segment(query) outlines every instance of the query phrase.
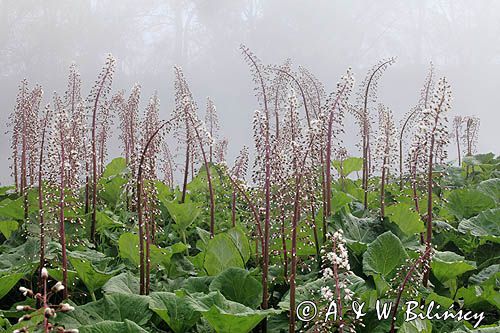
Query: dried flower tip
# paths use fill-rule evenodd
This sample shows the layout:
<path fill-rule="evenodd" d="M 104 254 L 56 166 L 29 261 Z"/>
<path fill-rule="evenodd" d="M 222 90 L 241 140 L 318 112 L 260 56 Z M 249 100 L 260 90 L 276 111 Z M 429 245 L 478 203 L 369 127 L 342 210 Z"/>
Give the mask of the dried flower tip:
<path fill-rule="evenodd" d="M 75 308 L 72 306 L 66 303 L 61 303 L 60 311 L 63 312 L 69 312 L 74 310 Z"/>
<path fill-rule="evenodd" d="M 23 295 L 23 296 L 27 297 L 25 296 L 31 296 L 29 297 L 33 296 L 33 291 L 25 287 L 20 287 L 19 290 Z"/>
<path fill-rule="evenodd" d="M 48 272 L 46 268 L 44 266 L 41 271 L 41 275 L 42 279 L 47 279 L 48 277 Z"/>
<path fill-rule="evenodd" d="M 27 305 L 18 305 L 17 307 L 16 305 L 16 310 L 19 311 L 27 311 L 31 310 L 31 307 Z"/>
<path fill-rule="evenodd" d="M 46 308 L 44 312 L 45 317 L 48 318 L 52 317 L 56 317 L 56 313 L 54 309 L 50 308 Z"/>
<path fill-rule="evenodd" d="M 28 315 L 23 315 L 23 316 L 19 318 L 18 322 L 23 322 L 21 321 L 29 320 L 31 319 L 31 315 L 27 314 Z"/>
<path fill-rule="evenodd" d="M 59 292 L 65 289 L 64 285 L 61 283 L 63 282 L 58 281 L 52 288 L 52 291 L 55 293 Z"/>

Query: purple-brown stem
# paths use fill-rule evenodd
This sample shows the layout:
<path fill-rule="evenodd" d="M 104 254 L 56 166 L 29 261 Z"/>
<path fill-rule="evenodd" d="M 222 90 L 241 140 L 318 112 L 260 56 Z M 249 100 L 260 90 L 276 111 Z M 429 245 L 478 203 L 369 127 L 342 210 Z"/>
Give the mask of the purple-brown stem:
<path fill-rule="evenodd" d="M 399 288 L 396 300 L 392 314 L 391 323 L 391 328 L 390 333 L 395 333 L 395 327 L 396 317 L 398 312 L 398 308 L 405 288 L 415 270 L 423 261 L 427 259 L 431 252 L 431 248 L 427 248 L 424 253 L 420 256 L 410 268 L 405 276 L 402 283 Z"/>
<path fill-rule="evenodd" d="M 60 172 L 59 203 L 59 235 L 61 247 L 62 257 L 62 268 L 63 278 L 62 282 L 65 287 L 63 291 L 63 298 L 66 299 L 68 295 L 67 272 L 67 255 L 66 251 L 65 228 L 65 217 L 64 213 L 65 201 L 65 196 L 64 192 L 65 188 L 65 165 L 66 161 L 65 150 L 65 141 L 64 132 L 61 127 L 59 131 L 61 148 Z M 65 126 L 65 124 L 61 124 L 61 126 Z"/>
<path fill-rule="evenodd" d="M 161 125 L 152 133 L 142 151 L 139 163 L 136 183 L 137 189 L 137 204 L 139 244 L 139 256 L 140 261 L 139 265 L 140 275 L 140 294 L 145 295 L 149 294 L 149 281 L 146 281 L 146 277 L 149 280 L 149 271 L 146 276 L 145 268 L 144 253 L 144 237 L 143 214 L 142 208 L 143 204 L 142 198 L 143 190 L 143 181 L 142 177 L 144 160 L 148 149 L 155 136 L 167 125 L 171 123 L 176 118 L 172 118 Z M 148 268 L 150 259 L 149 254 L 149 236 L 146 237 L 146 247 L 147 251 L 146 256 L 147 266 Z M 146 225 L 146 234 L 150 233 L 149 232 Z"/>
<path fill-rule="evenodd" d="M 209 190 L 210 202 L 210 237 L 213 238 L 215 230 L 215 197 L 213 189 L 211 176 L 210 167 L 205 151 L 203 144 L 203 141 L 193 118 L 191 114 L 187 113 L 188 116 L 191 121 L 197 138 L 199 143 L 200 151 L 201 151 L 206 170 L 207 176 L 207 181 Z"/>
<path fill-rule="evenodd" d="M 45 264 L 45 225 L 44 221 L 43 188 L 43 159 L 45 139 L 47 124 L 50 110 L 48 106 L 46 109 L 46 114 L 42 126 L 42 130 L 40 150 L 39 160 L 38 177 L 38 200 L 40 232 L 40 268 L 39 266 L 40 281 L 42 281 L 41 276 L 41 272 Z M 39 290 L 42 288 L 41 283 L 38 284 Z"/>

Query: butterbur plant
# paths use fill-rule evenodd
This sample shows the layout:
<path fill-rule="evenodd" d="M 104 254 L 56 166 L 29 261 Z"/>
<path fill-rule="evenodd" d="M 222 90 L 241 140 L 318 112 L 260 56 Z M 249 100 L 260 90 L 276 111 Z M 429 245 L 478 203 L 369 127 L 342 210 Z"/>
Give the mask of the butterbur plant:
<path fill-rule="evenodd" d="M 423 111 L 422 118 L 418 126 L 418 131 L 415 137 L 416 146 L 414 149 L 425 150 L 426 174 L 427 204 L 426 227 L 426 234 L 425 241 L 427 248 L 431 247 L 432 236 L 433 208 L 433 191 L 434 183 L 433 178 L 436 158 L 442 159 L 446 156 L 446 152 L 443 148 L 449 143 L 449 136 L 447 126 L 447 113 L 451 107 L 451 88 L 447 81 L 443 76 L 438 82 L 429 108 Z M 429 277 L 429 272 L 424 277 L 424 284 L 426 287 Z"/>
<path fill-rule="evenodd" d="M 462 141 L 463 131 L 463 125 L 464 119 L 463 117 L 458 115 L 453 118 L 452 129 L 453 129 L 452 134 L 456 144 L 457 150 L 458 165 L 460 166 L 462 165 L 462 161 L 461 156 L 462 158 L 460 143 L 461 139 Z"/>
<path fill-rule="evenodd" d="M 162 149 L 163 155 L 162 162 L 160 166 L 161 171 L 163 174 L 163 180 L 166 185 L 170 188 L 174 188 L 174 174 L 175 166 L 174 162 L 173 157 L 169 148 L 168 143 L 164 141 L 162 145 Z"/>
<path fill-rule="evenodd" d="M 385 200 L 386 196 L 385 188 L 389 181 L 389 175 L 391 166 L 395 160 L 395 153 L 397 149 L 396 131 L 392 113 L 388 108 L 382 105 L 379 105 L 379 124 L 377 136 L 376 149 L 377 162 L 380 166 L 380 172 L 381 176 L 380 181 L 380 213 L 382 220 L 385 216 L 385 208 L 386 204 Z"/>
<path fill-rule="evenodd" d="M 209 134 L 213 141 L 216 141 L 218 136 L 219 124 L 218 117 L 215 104 L 210 97 L 207 97 L 207 101 L 205 119 L 205 123 Z M 214 158 L 214 148 L 211 144 L 209 147 L 209 162 L 212 163 Z"/>
<path fill-rule="evenodd" d="M 270 114 L 268 106 L 268 95 L 267 78 L 269 74 L 258 58 L 245 46 L 241 44 L 241 50 L 245 60 L 249 65 L 256 88 L 255 89 L 256 95 L 263 109 L 263 112 L 257 111 L 254 114 L 253 127 L 256 150 L 258 155 L 255 161 L 255 170 L 254 179 L 255 183 L 261 186 L 264 197 L 263 203 L 264 211 L 262 258 L 262 283 L 263 287 L 262 304 L 262 309 L 268 309 L 268 290 L 269 256 L 270 224 L 271 224 L 271 144 L 270 121 Z"/>
<path fill-rule="evenodd" d="M 476 152 L 478 140 L 480 121 L 479 117 L 473 116 L 467 116 L 462 119 L 465 124 L 463 135 L 463 143 L 465 147 L 465 152 L 467 157 L 471 156 Z M 469 175 L 471 166 L 467 165 L 466 172 L 467 178 Z M 474 166 L 472 166 L 472 170 L 474 170 Z"/>
<path fill-rule="evenodd" d="M 110 91 L 115 67 L 115 60 L 112 55 L 108 55 L 105 64 L 98 77 L 87 99 L 87 103 L 90 110 L 92 122 L 91 125 L 91 143 L 92 187 L 91 191 L 92 195 L 91 203 L 92 207 L 91 218 L 91 241 L 95 243 L 97 208 L 97 193 L 98 171 L 98 146 L 102 139 L 100 141 L 98 134 L 99 128 L 103 128 L 105 126 L 99 126 L 100 119 L 98 117 L 101 111 L 109 106 L 106 101 L 106 98 Z"/>
<path fill-rule="evenodd" d="M 39 155 L 38 152 L 39 145 L 38 144 L 39 137 L 33 133 L 39 133 L 39 123 L 32 120 L 38 118 L 39 108 L 43 92 L 40 86 L 35 86 L 31 91 L 28 87 L 28 83 L 25 78 L 20 84 L 15 108 L 9 119 L 12 130 L 12 138 L 11 142 L 12 154 L 12 166 L 16 189 L 23 198 L 23 203 L 24 219 L 28 221 L 29 210 L 28 191 L 35 181 Z"/>
<path fill-rule="evenodd" d="M 147 162 L 150 147 L 153 146 L 153 150 L 157 149 L 155 141 L 157 141 L 159 134 L 164 130 L 169 130 L 175 120 L 175 117 L 171 119 L 158 124 L 157 128 L 148 131 L 149 136 L 145 137 L 144 143 L 138 158 L 138 163 L 136 179 L 137 210 L 138 222 L 139 254 L 140 288 L 140 294 L 145 295 L 149 294 L 150 288 L 150 242 L 149 225 L 147 221 L 144 221 L 143 210 L 146 202 L 143 197 L 144 189 L 144 181 L 143 176 L 149 167 Z"/>
<path fill-rule="evenodd" d="M 363 161 L 362 174 L 362 188 L 364 192 L 364 201 L 363 199 L 364 208 L 368 209 L 368 199 L 370 171 L 372 167 L 371 162 L 371 153 L 370 149 L 371 145 L 370 141 L 372 128 L 372 118 L 371 111 L 377 99 L 378 83 L 386 69 L 395 62 L 394 57 L 381 61 L 370 69 L 361 85 L 357 94 L 357 98 L 356 105 L 351 109 L 355 117 L 360 129 L 361 143 L 361 148 Z"/>
<path fill-rule="evenodd" d="M 66 189 L 70 187 L 72 180 L 67 177 L 69 173 L 73 173 L 77 170 L 71 170 L 71 153 L 68 149 L 68 146 L 71 141 L 71 125 L 68 113 L 64 107 L 62 100 L 56 95 L 54 95 L 54 118 L 52 128 L 52 134 L 49 148 L 50 182 L 58 194 L 53 197 L 54 204 L 50 210 L 57 216 L 58 234 L 61 247 L 61 251 L 62 273 L 63 277 L 62 282 L 65 287 L 63 291 L 63 298 L 67 298 L 67 286 L 68 263 L 66 245 L 66 229 L 65 224 L 66 220 L 65 216 L 66 204 Z"/>
<path fill-rule="evenodd" d="M 405 137 L 407 137 L 410 130 L 413 129 L 418 122 L 420 117 L 423 110 L 427 109 L 431 99 L 434 85 L 434 68 L 431 62 L 424 85 L 421 91 L 419 100 L 416 106 L 412 108 L 409 112 L 405 114 L 401 122 L 399 129 L 399 170 L 400 186 L 400 190 L 402 190 L 404 185 L 404 169 L 403 171 L 404 163 L 404 145 Z"/>
<path fill-rule="evenodd" d="M 356 326 L 364 327 L 361 319 L 356 319 L 351 309 L 350 304 L 356 299 L 353 291 L 349 288 L 352 284 L 349 278 L 354 275 L 351 269 L 346 243 L 342 229 L 340 229 L 331 234 L 327 234 L 327 241 L 323 246 L 321 250 L 322 260 L 322 278 L 323 286 L 319 291 L 323 306 L 317 316 L 317 320 L 313 322 L 312 330 L 322 332 L 337 331 L 341 333 L 346 332 L 355 332 Z M 336 318 L 326 316 L 326 312 L 331 310 L 331 303 L 334 303 L 336 308 Z"/>
<path fill-rule="evenodd" d="M 19 318 L 18 328 L 14 329 L 12 333 L 23 333 L 36 332 L 40 331 L 44 333 L 54 332 L 61 333 L 78 333 L 78 329 L 66 329 L 63 327 L 53 325 L 52 322 L 56 317 L 58 312 L 66 313 L 74 310 L 74 307 L 67 303 L 52 303 L 52 300 L 57 299 L 58 294 L 66 289 L 62 283 L 58 281 L 49 289 L 48 284 L 49 277 L 47 269 L 43 267 L 41 270 L 41 281 L 42 289 L 40 292 L 36 293 L 25 287 L 20 287 L 19 290 L 25 297 L 35 299 L 40 305 L 39 310 L 29 305 L 17 305 L 15 310 L 25 313 L 24 315 Z M 41 323 L 30 320 L 40 314 L 43 314 L 43 319 Z"/>
<path fill-rule="evenodd" d="M 248 151 L 248 147 L 244 146 L 240 151 L 239 155 L 237 157 L 231 170 L 230 179 L 234 181 L 237 181 L 245 178 L 247 172 L 248 166 L 248 158 L 249 160 Z M 236 214 L 237 194 L 238 190 L 236 186 L 233 184 L 231 199 L 231 214 L 232 226 L 235 227 L 236 225 Z"/>
<path fill-rule="evenodd" d="M 45 143 L 47 134 L 47 130 L 50 114 L 51 116 L 51 110 L 50 105 L 46 105 L 44 115 L 40 122 L 42 127 L 40 142 L 40 149 L 38 172 L 38 215 L 40 231 L 39 235 L 40 247 L 40 275 L 45 265 L 45 238 L 46 230 L 45 215 L 44 192 L 44 181 L 45 148 Z M 40 278 L 39 286 L 39 290 L 42 288 L 41 283 L 42 279 Z"/>
<path fill-rule="evenodd" d="M 395 301 L 393 305 L 391 316 L 391 323 L 390 332 L 394 333 L 395 331 L 397 315 L 399 310 L 399 306 L 404 297 L 414 298 L 418 297 L 418 291 L 420 282 L 430 269 L 430 263 L 433 252 L 433 247 L 426 247 L 416 260 L 407 259 L 405 265 L 398 267 L 396 275 L 391 281 L 393 285 L 399 282 L 399 286 L 395 289 L 390 289 L 387 294 L 390 298 L 395 292 Z"/>
<path fill-rule="evenodd" d="M 334 144 L 333 140 L 342 133 L 343 122 L 342 121 L 346 111 L 349 107 L 348 102 L 354 83 L 354 79 L 351 71 L 349 68 L 346 74 L 337 85 L 337 90 L 327 98 L 322 116 L 324 124 L 324 130 L 325 136 L 324 141 L 326 145 L 325 148 L 325 162 L 324 166 L 325 174 L 325 204 L 324 208 L 326 209 L 325 214 L 327 218 L 331 217 L 331 204 L 332 192 L 331 188 L 332 180 L 331 172 L 332 156 Z M 326 224 L 323 225 L 323 234 L 326 235 Z"/>
<path fill-rule="evenodd" d="M 463 141 L 465 145 L 466 156 L 471 156 L 475 153 L 477 149 L 479 129 L 480 123 L 480 119 L 475 116 L 466 116 L 462 119 L 465 124 L 465 127 L 463 135 Z"/>
<path fill-rule="evenodd" d="M 175 99 L 175 106 L 174 113 L 176 117 L 176 125 L 174 128 L 174 135 L 177 139 L 178 143 L 178 148 L 184 148 L 184 158 L 185 160 L 183 170 L 182 193 L 180 203 L 184 203 L 186 199 L 189 171 L 195 145 L 195 140 L 192 125 L 187 114 L 194 111 L 189 109 L 190 108 L 195 106 L 192 95 L 181 68 L 176 66 L 174 68 L 175 79 L 174 83 Z"/>

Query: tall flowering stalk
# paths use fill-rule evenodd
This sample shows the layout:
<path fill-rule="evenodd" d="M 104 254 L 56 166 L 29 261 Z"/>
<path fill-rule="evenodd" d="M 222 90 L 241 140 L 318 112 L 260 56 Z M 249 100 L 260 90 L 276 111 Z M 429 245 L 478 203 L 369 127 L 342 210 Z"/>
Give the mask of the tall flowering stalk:
<path fill-rule="evenodd" d="M 133 87 L 127 101 L 123 100 L 119 114 L 119 117 L 121 133 L 119 137 L 122 142 L 124 155 L 127 165 L 131 163 L 136 153 L 136 149 L 139 121 L 139 106 L 141 90 L 141 86 L 136 83 Z"/>
<path fill-rule="evenodd" d="M 194 163 L 194 158 L 200 155 L 207 174 L 207 182 L 209 194 L 210 210 L 210 235 L 213 239 L 215 232 L 215 196 L 213 187 L 209 160 L 209 156 L 205 148 L 213 146 L 213 140 L 211 134 L 206 130 L 204 125 L 197 115 L 197 107 L 195 103 L 186 80 L 180 67 L 174 67 L 176 77 L 175 90 L 176 107 L 174 113 L 177 118 L 176 134 L 186 148 L 186 155 L 183 186 L 181 202 L 184 202 L 186 194 L 188 170 L 190 162 Z M 183 133 L 178 130 L 184 125 L 186 131 Z M 213 118 L 213 114 L 212 116 L 208 118 Z"/>
<path fill-rule="evenodd" d="M 428 73 L 423 87 L 420 94 L 420 98 L 418 104 L 404 116 L 400 126 L 399 137 L 399 166 L 400 188 L 402 190 L 404 185 L 403 178 L 403 174 L 404 172 L 403 167 L 404 143 L 404 139 L 407 134 L 408 129 L 412 128 L 412 125 L 416 123 L 421 115 L 422 111 L 428 108 L 430 101 L 434 85 L 434 68 L 431 62 L 430 68 Z"/>
<path fill-rule="evenodd" d="M 396 298 L 392 312 L 390 333 L 395 333 L 395 325 L 400 304 L 403 297 L 406 294 L 412 297 L 417 297 L 419 293 L 418 288 L 415 282 L 420 281 L 430 268 L 430 262 L 432 254 L 432 247 L 427 247 L 419 257 L 412 263 L 410 259 L 407 260 L 407 265 L 398 268 L 396 276 L 392 280 L 391 282 L 401 279 L 400 285 L 395 290 L 396 294 Z M 392 289 L 390 292 L 394 292 Z"/>
<path fill-rule="evenodd" d="M 356 323 L 363 327 L 361 320 L 352 319 L 354 316 L 348 307 L 344 307 L 344 303 L 351 303 L 354 299 L 354 292 L 349 288 L 351 284 L 349 277 L 353 275 L 350 265 L 348 253 L 342 228 L 337 231 L 327 235 L 327 241 L 324 245 L 321 251 L 322 257 L 322 278 L 324 285 L 320 291 L 321 300 L 327 304 L 320 312 L 317 316 L 318 320 L 314 322 L 313 331 L 326 332 L 334 331 L 336 327 L 338 332 L 354 332 Z M 329 310 L 329 306 L 333 301 L 336 307 L 337 321 L 327 320 L 325 310 Z"/>
<path fill-rule="evenodd" d="M 463 132 L 463 128 L 464 118 L 461 116 L 455 116 L 453 119 L 453 125 L 452 123 L 453 129 L 453 134 L 457 148 L 458 165 L 461 166 L 461 164 L 462 166 L 460 141 L 462 140 Z"/>
<path fill-rule="evenodd" d="M 112 55 L 108 55 L 105 64 L 92 88 L 89 96 L 87 100 L 92 115 L 91 134 L 92 184 L 92 203 L 91 232 L 91 241 L 95 243 L 97 207 L 97 193 L 98 171 L 98 149 L 99 141 L 98 132 L 99 121 L 98 117 L 100 110 L 107 108 L 106 98 L 110 91 L 115 67 L 115 60 Z"/>
<path fill-rule="evenodd" d="M 271 82 L 270 89 L 270 102 L 272 106 L 272 111 L 274 115 L 274 124 L 275 130 L 274 135 L 276 140 L 280 140 L 281 133 L 280 132 L 280 115 L 282 111 L 286 106 L 287 94 L 287 89 L 289 82 L 289 78 L 287 74 L 291 69 L 291 59 L 286 59 L 283 64 L 276 68 L 280 69 L 273 74 L 275 74 Z"/>
<path fill-rule="evenodd" d="M 320 116 L 326 94 L 325 89 L 322 83 L 307 69 L 299 65 L 299 70 L 300 76 L 299 80 L 304 88 L 305 95 L 307 99 L 307 103 L 310 107 L 311 112 L 314 118 L 318 119 Z"/>
<path fill-rule="evenodd" d="M 230 179 L 243 179 L 246 175 L 248 167 L 248 147 L 244 146 L 241 150 L 235 161 L 230 173 Z M 233 185 L 231 205 L 231 212 L 232 226 L 235 227 L 236 225 L 236 208 L 237 190 L 237 186 Z"/>
<path fill-rule="evenodd" d="M 136 205 L 144 207 L 141 212 L 144 212 L 145 221 L 144 222 L 146 266 L 145 270 L 146 278 L 146 283 L 145 287 L 147 292 L 149 292 L 150 274 L 150 246 L 154 241 L 156 233 L 156 227 L 155 218 L 159 215 L 157 207 L 157 192 L 153 182 L 157 179 L 157 159 L 161 149 L 162 136 L 154 133 L 161 125 L 159 118 L 159 100 L 156 93 L 150 98 L 141 126 L 142 137 L 140 142 L 142 147 L 148 144 L 148 148 L 143 152 L 142 156 L 141 173 L 146 183 L 142 186 L 144 193 L 140 194 L 144 196 L 141 201 L 137 201 Z"/>
<path fill-rule="evenodd" d="M 353 88 L 354 80 L 351 70 L 349 68 L 346 74 L 337 85 L 337 90 L 328 97 L 324 108 L 323 118 L 325 123 L 324 127 L 326 147 L 325 148 L 325 161 L 324 165 L 325 175 L 325 199 L 326 207 L 325 215 L 327 218 L 331 217 L 331 200 L 332 194 L 331 185 L 332 181 L 331 172 L 333 141 L 342 130 L 345 111 L 348 107 L 348 99 Z M 323 227 L 323 235 L 326 235 L 326 221 Z"/>
<path fill-rule="evenodd" d="M 39 137 L 33 133 L 39 133 L 38 122 L 32 120 L 39 118 L 39 108 L 43 92 L 40 86 L 36 86 L 30 91 L 28 87 L 28 83 L 25 79 L 21 81 L 14 111 L 10 117 L 10 124 L 12 128 L 12 140 L 11 144 L 13 165 L 12 166 L 16 187 L 19 193 L 23 197 L 24 219 L 27 220 L 29 215 L 28 204 L 28 191 L 30 187 L 34 183 L 36 176 L 36 171 L 38 164 L 38 143 Z"/>
<path fill-rule="evenodd" d="M 199 146 L 205 169 L 207 178 L 207 183 L 209 192 L 210 212 L 210 237 L 213 238 L 215 234 L 215 198 L 209 161 L 205 148 L 207 146 L 211 147 L 212 143 L 212 139 L 210 135 L 206 130 L 203 123 L 199 120 L 195 112 L 187 112 L 186 115 L 191 124 L 197 141 Z M 194 110 L 193 106 L 185 109 L 188 110 Z"/>
<path fill-rule="evenodd" d="M 49 162 L 51 166 L 51 181 L 53 185 L 57 190 L 58 195 L 57 202 L 53 210 L 57 217 L 59 241 L 61 246 L 61 257 L 62 273 L 63 277 L 62 282 L 65 288 L 63 291 L 63 298 L 67 298 L 67 289 L 68 265 L 66 245 L 65 219 L 66 197 L 65 189 L 71 180 L 66 178 L 71 166 L 68 148 L 68 144 L 71 139 L 71 125 L 69 116 L 61 99 L 56 95 L 54 95 L 54 112 L 51 142 L 49 156 Z"/>
<path fill-rule="evenodd" d="M 192 164 L 194 145 L 195 139 L 191 123 L 186 115 L 189 112 L 193 112 L 193 110 L 189 110 L 188 108 L 195 106 L 195 104 L 190 90 L 181 68 L 174 65 L 175 83 L 174 82 L 175 99 L 175 106 L 174 113 L 177 117 L 178 124 L 175 127 L 174 137 L 176 137 L 180 147 L 185 149 L 184 158 L 185 158 L 183 174 L 182 190 L 182 194 L 180 202 L 183 204 L 186 198 L 189 169 Z M 185 101 L 187 100 L 191 101 L 188 103 Z"/>
<path fill-rule="evenodd" d="M 149 153 L 149 149 L 154 142 L 161 131 L 169 129 L 176 117 L 175 117 L 167 121 L 162 122 L 157 128 L 151 131 L 149 137 L 146 138 L 144 145 L 139 155 L 138 164 L 138 169 L 136 177 L 137 210 L 138 220 L 139 253 L 140 289 L 140 294 L 145 295 L 149 294 L 150 288 L 149 275 L 150 263 L 149 250 L 145 253 L 144 248 L 149 249 L 149 240 L 145 234 L 146 233 L 143 213 L 144 203 L 143 195 L 144 191 L 143 175 L 146 167 L 146 160 Z"/>
<path fill-rule="evenodd" d="M 207 101 L 205 118 L 205 122 L 208 132 L 213 140 L 216 141 L 217 137 L 217 132 L 220 128 L 219 126 L 218 117 L 215 105 L 213 101 L 210 97 L 207 97 Z M 214 155 L 212 144 L 209 148 L 209 162 L 212 163 Z"/>
<path fill-rule="evenodd" d="M 475 152 L 477 148 L 479 129 L 480 123 L 480 119 L 475 116 L 467 116 L 463 119 L 466 125 L 465 127 L 463 136 L 466 150 L 466 156 L 472 156 L 474 152 Z"/>
<path fill-rule="evenodd" d="M 445 77 L 439 80 L 429 108 L 423 111 L 422 118 L 419 124 L 415 139 L 415 150 L 419 149 L 424 151 L 427 177 L 426 178 L 427 198 L 426 233 L 425 242 L 427 248 L 431 247 L 432 235 L 433 207 L 433 176 L 435 160 L 443 159 L 446 155 L 445 147 L 449 140 L 449 136 L 447 128 L 447 117 L 446 115 L 450 108 L 451 96 L 451 89 Z M 429 278 L 429 271 L 424 276 L 424 286 L 426 286 Z"/>
<path fill-rule="evenodd" d="M 368 188 L 371 166 L 370 142 L 371 130 L 372 126 L 371 113 L 372 105 L 376 102 L 377 98 L 378 82 L 387 68 L 395 62 L 395 58 L 389 58 L 389 59 L 381 61 L 370 70 L 361 85 L 358 94 L 356 107 L 352 110 L 360 128 L 360 133 L 362 140 L 361 148 L 362 150 L 363 165 L 362 172 L 362 188 L 364 191 L 364 206 L 366 210 L 368 207 L 368 196 L 369 188 Z"/>
<path fill-rule="evenodd" d="M 25 297 L 34 299 L 38 305 L 39 303 L 42 310 L 43 320 L 40 324 L 35 324 L 37 333 L 39 331 L 46 333 L 52 332 L 63 333 L 78 333 L 78 330 L 74 329 L 66 329 L 62 327 L 56 327 L 49 321 L 54 318 L 55 318 L 58 312 L 66 313 L 74 310 L 74 307 L 66 303 L 55 304 L 51 302 L 52 298 L 62 291 L 64 292 L 65 288 L 61 282 L 56 282 L 49 290 L 48 285 L 48 281 L 49 275 L 47 269 L 43 267 L 41 270 L 41 280 L 42 290 L 35 294 L 32 290 L 25 287 L 20 287 L 19 290 Z M 29 305 L 17 305 L 15 310 L 22 312 L 32 312 L 22 315 L 19 319 L 19 323 L 30 321 L 37 313 L 37 309 Z M 16 333 L 29 332 L 28 327 L 22 327 L 11 332 Z M 32 326 L 29 323 L 28 326 Z M 40 325 L 43 327 L 38 327 Z"/>
<path fill-rule="evenodd" d="M 160 167 L 163 174 L 163 180 L 165 183 L 169 188 L 173 188 L 174 184 L 174 169 L 175 167 L 172 155 L 168 146 L 167 142 L 164 141 L 162 146 L 163 156 L 162 160 L 163 162 Z"/>
<path fill-rule="evenodd" d="M 269 255 L 270 226 L 271 210 L 271 144 L 270 121 L 270 114 L 268 106 L 268 95 L 267 78 L 269 74 L 258 58 L 245 46 L 241 44 L 241 50 L 245 59 L 249 66 L 256 86 L 256 95 L 263 109 L 263 113 L 256 111 L 254 118 L 254 131 L 255 135 L 257 152 L 258 156 L 256 160 L 258 170 L 256 178 L 260 178 L 258 184 L 262 184 L 262 188 L 264 195 L 264 221 L 263 242 L 262 255 L 263 259 L 262 266 L 262 283 L 263 287 L 262 304 L 262 309 L 267 309 L 269 296 L 268 291 Z M 266 327 L 266 323 L 263 323 L 263 327 Z"/>
<path fill-rule="evenodd" d="M 226 137 L 215 142 L 214 147 L 214 162 L 218 164 L 224 163 L 226 162 L 226 158 L 229 140 Z"/>
<path fill-rule="evenodd" d="M 308 211 L 308 208 L 311 198 L 308 184 L 315 181 L 315 166 L 310 155 L 316 150 L 314 146 L 318 142 L 321 135 L 321 129 L 318 121 L 314 121 L 308 129 L 304 136 L 300 131 L 300 126 L 296 131 L 296 140 L 292 141 L 290 149 L 291 163 L 291 177 L 293 180 L 293 212 L 291 218 L 291 265 L 289 282 L 290 284 L 290 317 L 289 332 L 295 332 L 296 316 L 295 310 L 296 306 L 296 285 L 297 263 L 297 232 L 299 222 L 303 213 Z"/>
<path fill-rule="evenodd" d="M 466 151 L 466 156 L 472 156 L 475 151 L 477 147 L 478 136 L 480 123 L 480 118 L 473 116 L 464 116 L 465 127 L 463 136 L 463 140 Z M 468 177 L 470 173 L 470 167 L 468 164 L 466 171 L 466 176 Z M 474 166 L 471 167 L 474 168 Z"/>
<path fill-rule="evenodd" d="M 40 122 L 42 131 L 41 133 L 39 153 L 40 153 L 38 163 L 39 161 L 38 176 L 38 209 L 39 219 L 40 233 L 39 237 L 40 241 L 40 277 L 45 264 L 45 236 L 46 228 L 45 223 L 44 190 L 43 183 L 45 155 L 45 144 L 48 124 L 49 118 L 51 114 L 51 110 L 50 105 L 46 105 L 44 115 Z M 41 278 L 38 286 L 40 291 L 42 287 L 42 278 Z"/>
<path fill-rule="evenodd" d="M 395 157 L 395 152 L 397 148 L 396 133 L 392 112 L 386 107 L 382 105 L 379 105 L 379 125 L 376 149 L 376 153 L 380 160 L 381 175 L 380 186 L 380 213 L 382 220 L 385 216 L 385 187 L 388 182 L 388 178 L 390 170 L 390 167 L 394 161 Z"/>

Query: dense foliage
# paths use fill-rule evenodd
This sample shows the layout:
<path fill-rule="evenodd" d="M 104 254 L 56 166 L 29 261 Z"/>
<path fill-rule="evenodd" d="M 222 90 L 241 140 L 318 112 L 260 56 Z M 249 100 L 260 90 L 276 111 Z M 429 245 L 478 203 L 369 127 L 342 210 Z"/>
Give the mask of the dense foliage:
<path fill-rule="evenodd" d="M 446 114 L 451 107 L 450 86 L 444 77 L 434 85 L 433 69 L 427 78 L 419 102 L 402 121 L 399 131 L 388 107 L 375 104 L 378 80 L 394 59 L 379 62 L 361 84 L 354 104 L 349 99 L 356 86 L 350 69 L 328 97 L 321 83 L 306 69 L 292 70 L 289 60 L 280 66 L 265 66 L 243 45 L 242 52 L 251 69 L 260 106 L 254 117 L 255 156 L 251 181 L 245 181 L 249 160 L 248 148 L 244 147 L 232 167 L 224 159 L 229 140 L 220 137 L 215 102 L 208 98 L 205 121 L 200 120 L 197 107 L 181 68 L 175 68 L 175 112 L 165 121 L 160 120 L 159 101 L 154 93 L 143 116 L 139 113 L 140 85 L 135 85 L 127 99 L 123 91 L 111 95 L 114 59 L 109 57 L 87 99 L 80 96 L 80 78 L 75 66 L 71 66 L 67 92 L 40 112 L 41 87 L 30 90 L 24 80 L 12 118 L 12 162 L 15 185 L 0 188 L 0 332 L 228 332 L 243 333 L 253 331 L 282 332 L 299 330 L 313 332 L 480 332 L 473 327 L 478 320 L 403 320 L 405 301 L 414 300 L 427 305 L 431 302 L 451 311 L 484 312 L 480 333 L 498 329 L 500 310 L 500 158 L 491 153 L 474 155 L 479 120 L 473 117 L 455 118 L 453 130 L 448 131 Z M 362 157 L 351 157 L 342 146 L 343 122 L 350 114 L 359 125 Z M 114 114 L 118 115 L 123 155 L 104 164 Z M 294 309 L 304 301 L 313 301 L 319 310 L 315 319 L 305 323 Z M 165 137 L 177 139 L 181 182 L 174 183 L 175 162 Z M 377 300 L 394 303 L 392 315 L 380 321 L 376 315 Z M 458 167 L 447 161 L 446 148 L 452 141 L 457 143 L 460 159 Z M 352 301 L 365 302 L 366 315 L 356 320 L 351 308 Z M 331 303 L 336 305 L 339 319 L 324 320 Z M 375 109 L 379 125 L 373 130 Z"/>

